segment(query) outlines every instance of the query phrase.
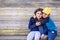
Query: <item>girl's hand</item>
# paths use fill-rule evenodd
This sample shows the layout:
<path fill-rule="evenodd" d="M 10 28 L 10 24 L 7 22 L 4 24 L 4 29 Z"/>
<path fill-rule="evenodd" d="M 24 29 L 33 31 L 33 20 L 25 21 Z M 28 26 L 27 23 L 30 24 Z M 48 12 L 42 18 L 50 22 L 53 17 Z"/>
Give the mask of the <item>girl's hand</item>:
<path fill-rule="evenodd" d="M 40 24 L 40 22 L 36 22 L 36 26 L 39 26 Z"/>
<path fill-rule="evenodd" d="M 43 33 L 41 36 L 41 40 L 44 40 L 45 35 Z"/>
<path fill-rule="evenodd" d="M 33 17 L 34 18 L 36 18 L 35 14 Z"/>

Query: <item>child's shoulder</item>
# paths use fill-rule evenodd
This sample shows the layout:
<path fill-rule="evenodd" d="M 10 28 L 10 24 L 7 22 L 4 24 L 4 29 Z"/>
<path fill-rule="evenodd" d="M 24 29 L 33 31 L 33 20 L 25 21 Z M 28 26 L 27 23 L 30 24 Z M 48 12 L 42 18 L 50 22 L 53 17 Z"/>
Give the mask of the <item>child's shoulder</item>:
<path fill-rule="evenodd" d="M 33 16 L 31 17 L 29 18 L 31 19 L 37 19 L 33 17 Z"/>
<path fill-rule="evenodd" d="M 30 17 L 30 20 L 33 22 L 35 22 L 35 18 L 34 17 Z"/>

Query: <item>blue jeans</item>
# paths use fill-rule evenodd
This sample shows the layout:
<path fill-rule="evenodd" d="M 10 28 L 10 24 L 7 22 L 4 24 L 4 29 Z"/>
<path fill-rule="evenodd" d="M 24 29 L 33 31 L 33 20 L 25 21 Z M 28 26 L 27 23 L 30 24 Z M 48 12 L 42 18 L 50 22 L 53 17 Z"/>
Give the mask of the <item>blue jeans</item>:
<path fill-rule="evenodd" d="M 57 35 L 57 31 L 48 31 L 48 40 L 55 40 L 55 39 Z"/>

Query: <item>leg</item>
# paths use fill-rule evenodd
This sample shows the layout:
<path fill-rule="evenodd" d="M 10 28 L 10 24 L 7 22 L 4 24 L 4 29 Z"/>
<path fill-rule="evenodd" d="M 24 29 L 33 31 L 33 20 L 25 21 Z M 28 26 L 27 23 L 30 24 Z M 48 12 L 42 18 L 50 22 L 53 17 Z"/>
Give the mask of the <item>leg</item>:
<path fill-rule="evenodd" d="M 39 40 L 40 38 L 40 32 L 38 31 L 35 32 L 35 36 L 34 40 Z"/>
<path fill-rule="evenodd" d="M 35 35 L 35 31 L 33 31 L 29 33 L 27 37 L 27 40 L 33 40 L 33 39 Z"/>
<path fill-rule="evenodd" d="M 43 31 L 44 33 L 43 26 L 39 26 L 39 31 L 41 34 L 41 40 L 44 40 L 44 34 Z"/>
<path fill-rule="evenodd" d="M 39 31 L 42 35 L 43 33 L 43 27 L 41 26 L 39 26 Z"/>
<path fill-rule="evenodd" d="M 57 31 L 48 31 L 48 40 L 55 40 L 55 39 L 57 35 Z"/>

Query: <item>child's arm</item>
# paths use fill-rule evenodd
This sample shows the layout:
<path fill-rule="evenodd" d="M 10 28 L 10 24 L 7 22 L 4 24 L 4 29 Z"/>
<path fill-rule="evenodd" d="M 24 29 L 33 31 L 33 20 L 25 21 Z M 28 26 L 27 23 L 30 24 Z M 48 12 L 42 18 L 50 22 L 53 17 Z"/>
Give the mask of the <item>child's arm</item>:
<path fill-rule="evenodd" d="M 49 17 L 45 18 L 43 18 L 41 22 L 40 20 L 41 25 L 46 24 L 48 21 L 49 23 Z"/>
<path fill-rule="evenodd" d="M 31 17 L 29 23 L 28 27 L 30 28 L 28 29 L 31 29 L 35 27 L 36 27 L 35 22 L 33 17 Z"/>
<path fill-rule="evenodd" d="M 47 26 L 49 30 L 57 30 L 57 28 L 54 22 L 51 18 L 49 18 L 49 22 L 45 24 L 47 25 L 45 26 Z"/>
<path fill-rule="evenodd" d="M 45 18 L 43 18 L 41 22 L 40 20 L 40 24 L 42 25 L 48 22 L 49 22 L 49 17 Z M 35 19 L 36 17 L 34 14 L 33 18 Z"/>

